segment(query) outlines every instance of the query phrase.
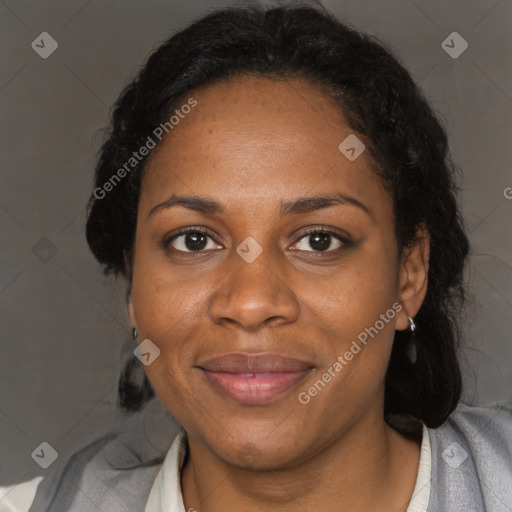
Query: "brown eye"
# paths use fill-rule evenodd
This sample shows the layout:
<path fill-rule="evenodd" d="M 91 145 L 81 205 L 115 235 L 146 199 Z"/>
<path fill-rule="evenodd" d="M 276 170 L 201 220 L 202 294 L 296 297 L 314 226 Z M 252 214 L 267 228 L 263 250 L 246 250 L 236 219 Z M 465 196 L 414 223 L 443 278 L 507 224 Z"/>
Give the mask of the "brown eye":
<path fill-rule="evenodd" d="M 165 244 L 165 246 L 172 246 L 173 250 L 180 252 L 198 252 L 207 249 L 223 248 L 217 245 L 216 244 L 213 239 L 204 229 L 191 228 L 183 230 L 169 239 Z M 208 246 L 209 242 L 211 246 Z"/>
<path fill-rule="evenodd" d="M 313 252 L 330 252 L 339 249 L 345 245 L 349 245 L 348 242 L 336 233 L 322 229 L 317 228 L 309 231 L 302 235 L 298 242 L 294 243 L 295 248 L 302 251 Z M 333 248 L 333 241 L 335 246 Z"/>

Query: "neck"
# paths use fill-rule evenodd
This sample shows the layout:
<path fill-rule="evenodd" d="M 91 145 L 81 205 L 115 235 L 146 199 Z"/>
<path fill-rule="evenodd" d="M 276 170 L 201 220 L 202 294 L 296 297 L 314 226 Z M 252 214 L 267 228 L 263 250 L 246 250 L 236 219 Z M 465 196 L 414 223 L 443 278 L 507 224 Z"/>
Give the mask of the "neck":
<path fill-rule="evenodd" d="M 283 512 L 302 512 L 306 510 L 348 510 L 356 512 L 367 510 L 405 512 L 410 501 L 416 480 L 420 454 L 420 440 L 410 440 L 387 425 L 380 415 L 355 426 L 310 458 L 295 466 L 269 471 L 254 471 L 230 465 L 221 460 L 197 439 L 189 438 L 189 455 L 183 468 L 182 483 L 185 510 L 195 509 L 201 512 L 211 512 L 221 510 L 226 512 L 243 510 L 247 512 L 278 509 Z"/>

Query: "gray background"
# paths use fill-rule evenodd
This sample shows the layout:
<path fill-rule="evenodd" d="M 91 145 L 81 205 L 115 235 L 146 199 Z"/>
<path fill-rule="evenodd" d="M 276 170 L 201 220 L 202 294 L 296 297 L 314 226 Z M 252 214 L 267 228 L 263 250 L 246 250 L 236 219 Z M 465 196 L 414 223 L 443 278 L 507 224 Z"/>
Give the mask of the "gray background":
<path fill-rule="evenodd" d="M 46 473 L 31 459 L 31 453 L 43 440 L 52 444 L 63 458 L 102 433 L 113 421 L 122 347 L 127 343 L 133 348 L 124 300 L 124 283 L 104 279 L 84 240 L 84 209 L 92 184 L 92 169 L 108 119 L 108 110 L 123 86 L 131 80 L 153 50 L 176 30 L 215 8 L 234 4 L 212 0 L 146 1 L 74 0 L 43 2 L 10 0 L 0 3 L 0 75 L 1 132 L 0 225 L 1 232 L 0 307 L 0 485 L 10 485 Z M 474 252 L 466 276 L 475 300 L 468 314 L 464 367 L 466 388 L 464 400 L 477 404 L 512 399 L 512 355 L 510 334 L 512 325 L 512 201 L 505 198 L 504 190 L 512 186 L 512 67 L 511 62 L 512 0 L 358 1 L 327 0 L 323 4 L 342 19 L 388 43 L 418 82 L 447 127 L 454 159 L 464 172 L 461 198 Z M 42 59 L 30 45 L 45 30 L 58 42 L 58 48 L 48 59 Z M 453 60 L 440 45 L 455 30 L 470 44 L 461 56 Z"/>

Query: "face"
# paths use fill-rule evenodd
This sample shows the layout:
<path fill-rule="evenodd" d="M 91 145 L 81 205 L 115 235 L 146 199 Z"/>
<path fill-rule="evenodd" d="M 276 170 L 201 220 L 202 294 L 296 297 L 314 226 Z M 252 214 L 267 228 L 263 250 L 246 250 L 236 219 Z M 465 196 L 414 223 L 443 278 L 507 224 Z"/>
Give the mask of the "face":
<path fill-rule="evenodd" d="M 145 368 L 155 392 L 188 433 L 220 459 L 237 466 L 271 469 L 295 465 L 319 452 L 354 427 L 383 418 L 383 383 L 395 329 L 407 329 L 407 314 L 414 316 L 424 297 L 427 253 L 415 250 L 400 257 L 394 233 L 392 199 L 371 169 L 372 162 L 367 150 L 351 161 L 338 147 L 352 132 L 336 105 L 316 87 L 299 80 L 276 81 L 253 77 L 241 77 L 192 92 L 197 103 L 151 154 L 141 188 L 133 263 L 132 295 L 129 306 L 131 321 L 139 332 L 139 341 L 148 339 L 158 347 L 161 355 Z"/>

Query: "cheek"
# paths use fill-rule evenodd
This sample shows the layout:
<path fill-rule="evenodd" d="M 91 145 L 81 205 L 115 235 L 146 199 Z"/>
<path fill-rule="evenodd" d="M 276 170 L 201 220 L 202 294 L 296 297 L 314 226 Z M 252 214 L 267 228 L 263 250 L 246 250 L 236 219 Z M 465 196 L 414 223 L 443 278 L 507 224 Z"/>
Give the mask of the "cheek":
<path fill-rule="evenodd" d="M 334 326 L 348 334 L 355 335 L 366 327 L 374 324 L 392 305 L 398 297 L 397 268 L 393 263 L 391 258 L 387 258 L 382 254 L 361 252 L 345 264 L 339 265 L 328 277 L 313 281 L 305 279 L 299 292 L 308 308 L 315 312 L 323 323 Z"/>
<path fill-rule="evenodd" d="M 393 343 L 396 312 L 397 303 L 396 268 L 381 259 L 377 264 L 362 257 L 349 268 L 342 268 L 330 279 L 322 283 L 304 285 L 301 302 L 307 304 L 308 317 L 303 320 L 315 325 L 316 338 L 323 356 L 323 366 L 308 387 L 301 389 L 305 396 L 313 397 L 308 405 L 311 416 L 319 418 L 320 423 L 331 421 L 334 416 L 351 422 L 355 414 L 371 404 L 382 388 Z M 330 382 L 325 387 L 317 381 L 326 379 Z"/>
<path fill-rule="evenodd" d="M 133 288 L 133 297 L 140 333 L 139 340 L 149 339 L 160 349 L 160 355 L 149 365 L 143 367 L 153 388 L 168 410 L 183 424 L 195 412 L 188 407 L 197 400 L 193 395 L 193 390 L 189 388 L 189 376 L 185 371 L 190 365 L 191 357 L 189 341 L 194 328 L 198 322 L 198 296 L 191 293 L 186 283 L 174 284 L 169 277 L 163 277 L 154 266 L 150 272 L 144 272 L 144 266 L 140 265 L 138 276 L 134 275 Z"/>
<path fill-rule="evenodd" d="M 187 270 L 171 270 L 169 265 L 149 251 L 144 252 L 141 246 L 140 256 L 135 261 L 135 270 L 133 278 L 133 298 L 136 312 L 137 320 L 148 337 L 153 336 L 157 339 L 164 337 L 166 332 L 180 327 L 182 321 L 187 322 L 187 316 L 194 316 L 194 309 L 200 296 L 204 291 L 194 282 L 184 278 Z"/>
<path fill-rule="evenodd" d="M 314 281 L 304 280 L 298 293 L 305 317 L 303 321 L 317 326 L 318 345 L 323 347 L 325 368 L 329 368 L 337 361 L 339 356 L 343 357 L 343 378 L 337 379 L 340 385 L 360 387 L 370 380 L 383 379 L 392 346 L 395 330 L 396 308 L 400 307 L 398 303 L 397 269 L 392 248 L 388 245 L 384 251 L 382 244 L 376 244 L 374 248 L 369 247 L 338 267 L 329 278 Z"/>
<path fill-rule="evenodd" d="M 153 384 L 162 379 L 178 378 L 184 349 L 191 324 L 197 321 L 197 297 L 190 293 L 189 287 L 185 288 L 185 283 L 179 284 L 173 283 L 170 275 L 147 260 L 139 258 L 133 278 L 133 300 L 139 333 L 139 340 L 149 339 L 160 349 L 160 355 L 152 364 L 145 367 L 146 372 Z M 168 384 L 172 385 L 172 379 Z"/>

